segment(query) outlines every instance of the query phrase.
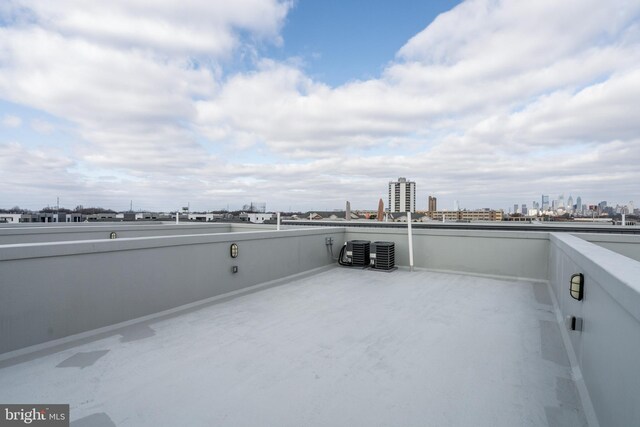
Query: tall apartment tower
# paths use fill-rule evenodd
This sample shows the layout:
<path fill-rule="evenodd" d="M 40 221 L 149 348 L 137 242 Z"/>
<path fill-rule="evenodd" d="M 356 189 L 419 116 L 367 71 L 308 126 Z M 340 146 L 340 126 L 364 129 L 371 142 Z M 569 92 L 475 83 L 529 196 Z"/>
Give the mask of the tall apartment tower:
<path fill-rule="evenodd" d="M 395 182 L 389 182 L 389 204 L 388 206 L 389 212 L 415 212 L 415 200 L 416 186 L 415 182 L 406 180 L 406 178 L 401 177 Z"/>
<path fill-rule="evenodd" d="M 437 198 L 432 196 L 429 196 L 428 199 L 428 210 L 429 212 L 433 212 L 437 211 Z"/>

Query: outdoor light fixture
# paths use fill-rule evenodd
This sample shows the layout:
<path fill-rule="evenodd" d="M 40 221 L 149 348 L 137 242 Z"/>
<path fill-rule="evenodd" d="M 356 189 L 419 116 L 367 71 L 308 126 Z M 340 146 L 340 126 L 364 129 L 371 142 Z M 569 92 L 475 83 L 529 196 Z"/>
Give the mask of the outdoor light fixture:
<path fill-rule="evenodd" d="M 583 299 L 584 289 L 584 276 L 580 273 L 576 273 L 571 276 L 570 283 L 570 294 L 573 299 L 580 301 Z"/>
<path fill-rule="evenodd" d="M 116 239 L 117 237 L 117 233 L 115 232 L 111 232 L 109 236 L 110 239 Z"/>
<path fill-rule="evenodd" d="M 238 257 L 238 246 L 236 243 L 232 243 L 230 247 L 230 255 L 233 259 L 234 258 Z"/>

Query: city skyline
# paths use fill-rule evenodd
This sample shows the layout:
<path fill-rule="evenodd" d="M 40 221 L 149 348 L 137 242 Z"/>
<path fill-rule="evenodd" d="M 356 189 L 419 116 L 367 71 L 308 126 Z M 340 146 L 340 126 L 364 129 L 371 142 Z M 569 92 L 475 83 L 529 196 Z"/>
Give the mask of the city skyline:
<path fill-rule="evenodd" d="M 96 2 L 18 0 L 0 5 L 0 180 L 0 206 L 38 209 L 60 197 L 66 207 L 99 205 L 125 211 L 131 203 L 151 211 L 170 211 L 190 203 L 193 210 L 208 210 L 265 200 L 270 210 L 336 209 L 349 200 L 355 209 L 375 209 L 379 197 L 386 201 L 386 183 L 402 175 L 416 182 L 416 209 L 426 209 L 429 194 L 438 197 L 438 207 L 501 208 L 539 200 L 541 194 L 582 196 L 583 204 L 640 202 L 640 114 L 636 106 L 640 91 L 640 4 L 632 1 L 531 2 L 445 1 L 370 2 L 366 8 L 354 2 L 253 0 L 226 2 L 189 0 L 175 4 L 134 1 Z"/>
<path fill-rule="evenodd" d="M 162 209 L 137 205 L 136 201 L 132 200 L 114 205 L 108 205 L 104 203 L 91 204 L 81 203 L 64 203 L 64 201 L 57 200 L 52 203 L 37 203 L 32 207 L 9 203 L 4 206 L 0 206 L 0 210 L 9 210 L 15 207 L 26 210 L 37 211 L 43 209 L 55 209 L 57 205 L 62 209 L 73 210 L 79 206 L 86 208 L 100 207 L 119 212 L 133 211 L 140 212 L 173 212 L 181 210 L 189 204 L 189 210 L 193 212 L 218 211 L 248 211 L 247 206 L 257 203 L 253 201 L 241 201 L 223 206 L 212 205 L 203 208 L 197 207 L 192 207 L 190 202 L 181 203 L 178 209 Z M 549 209 L 553 209 L 553 203 L 559 200 L 558 196 L 554 197 L 541 193 L 537 200 L 520 201 L 504 206 L 491 205 L 472 206 L 456 198 L 444 199 L 444 203 L 436 194 L 428 194 L 423 198 L 419 194 L 415 199 L 415 211 L 429 211 L 429 198 L 434 196 L 437 200 L 437 210 L 456 210 L 456 203 L 460 210 L 472 210 L 489 209 L 502 210 L 506 213 L 514 213 L 514 205 L 518 205 L 518 211 L 524 205 L 530 210 L 534 208 L 542 210 L 542 196 L 549 196 Z M 344 210 L 344 203 L 349 200 L 343 200 L 342 204 L 327 208 L 312 207 L 308 209 L 298 209 L 293 205 L 280 209 L 271 209 L 268 201 L 259 203 L 268 212 L 293 212 L 326 211 L 339 211 Z M 622 201 L 608 200 L 597 200 L 583 197 L 579 195 L 574 198 L 574 206 L 579 197 L 582 206 L 597 205 L 605 201 L 608 207 L 625 206 L 631 205 L 637 209 L 635 200 Z M 377 211 L 377 205 L 352 205 L 354 211 Z M 386 211 L 389 207 L 387 199 L 382 197 Z"/>

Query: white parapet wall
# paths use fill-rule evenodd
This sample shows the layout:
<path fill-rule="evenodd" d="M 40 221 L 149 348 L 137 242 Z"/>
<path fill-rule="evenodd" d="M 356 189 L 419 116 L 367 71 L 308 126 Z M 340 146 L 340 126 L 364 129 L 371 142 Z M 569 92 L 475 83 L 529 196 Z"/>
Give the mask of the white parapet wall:
<path fill-rule="evenodd" d="M 390 241 L 395 243 L 396 265 L 409 266 L 407 228 L 327 227 L 275 230 L 275 225 L 261 226 L 252 224 L 148 225 L 101 224 L 96 226 L 14 228 L 0 232 L 0 292 L 0 357 L 94 331 L 250 289 L 256 286 L 333 265 L 342 244 L 348 240 Z M 640 425 L 640 264 L 634 257 L 640 246 L 638 236 L 608 235 L 579 235 L 542 231 L 520 231 L 425 229 L 413 228 L 414 262 L 416 268 L 549 283 L 557 301 L 559 318 L 574 316 L 583 319 L 583 331 L 566 331 L 565 336 L 577 383 L 582 384 L 581 397 L 587 396 L 586 411 L 595 425 Z M 569 277 L 576 272 L 584 275 L 585 291 L 583 301 L 572 300 L 569 294 Z M 238 258 L 229 256 L 232 242 L 238 245 Z M 108 239 L 111 232 L 117 232 L 117 239 Z M 332 252 L 326 241 L 333 241 Z"/>
<path fill-rule="evenodd" d="M 337 241 L 343 240 L 344 228 L 292 230 L 127 238 L 0 245 L 0 354 L 127 321 L 325 266 L 333 264 L 332 256 L 325 243 L 327 236 Z M 231 243 L 238 244 L 238 258 L 230 257 Z M 233 273 L 233 266 L 239 269 Z"/>
<path fill-rule="evenodd" d="M 585 240 L 640 262 L 640 234 L 632 235 L 621 235 L 597 233 L 581 233 L 575 235 Z"/>
<path fill-rule="evenodd" d="M 547 232 L 465 230 L 438 230 L 413 228 L 414 267 L 440 271 L 460 272 L 480 275 L 541 281 L 546 281 L 548 277 L 549 240 Z M 407 235 L 407 229 L 391 228 L 347 228 L 346 240 L 360 239 L 372 241 L 390 241 L 395 243 L 396 265 L 409 266 L 409 255 Z"/>
<path fill-rule="evenodd" d="M 575 236 L 564 233 L 551 233 L 550 238 L 549 265 L 549 280 L 563 317 L 572 316 L 582 319 L 582 331 L 568 331 L 567 335 L 579 370 L 576 376 L 581 376 L 591 401 L 600 426 L 640 426 L 640 262 Z M 584 298 L 580 301 L 573 299 L 569 293 L 570 277 L 578 272 L 584 274 Z M 595 239 L 613 244 L 618 240 L 626 245 L 629 239 L 625 236 L 610 235 Z"/>
<path fill-rule="evenodd" d="M 180 225 L 161 223 L 134 223 L 106 222 L 104 223 L 60 224 L 20 224 L 10 227 L 0 227 L 0 245 L 31 243 L 109 239 L 113 231 L 118 238 L 188 235 L 231 232 L 231 224 L 221 223 L 217 224 L 185 223 Z"/>
<path fill-rule="evenodd" d="M 401 266 L 409 265 L 407 233 L 400 229 L 378 229 L 331 227 L 273 230 L 274 226 L 261 226 L 248 224 L 228 225 L 140 225 L 110 224 L 97 226 L 61 227 L 32 227 L 12 233 L 5 231 L 2 237 L 22 242 L 0 245 L 0 333 L 0 354 L 122 322 L 313 269 L 333 264 L 343 242 L 352 239 L 396 241 L 396 263 Z M 543 233 L 442 230 L 415 230 L 415 267 L 447 271 L 545 281 L 547 277 L 548 235 Z M 230 243 L 239 244 L 240 256 L 235 260 L 229 256 Z M 333 254 L 325 244 L 325 237 L 333 238 Z M 118 234 L 116 239 L 109 239 L 110 232 Z M 231 273 L 234 265 L 238 266 L 239 273 Z"/>

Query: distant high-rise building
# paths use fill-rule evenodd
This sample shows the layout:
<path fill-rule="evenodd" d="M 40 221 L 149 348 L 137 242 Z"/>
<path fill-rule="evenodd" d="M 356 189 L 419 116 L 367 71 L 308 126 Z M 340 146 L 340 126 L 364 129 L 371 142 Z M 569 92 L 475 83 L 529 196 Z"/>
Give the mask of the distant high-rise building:
<path fill-rule="evenodd" d="M 582 201 L 580 196 L 579 195 L 576 199 L 576 212 L 580 214 L 584 213 L 583 212 L 582 205 Z"/>
<path fill-rule="evenodd" d="M 558 209 L 563 208 L 565 207 L 564 200 L 564 194 L 560 194 L 558 198 L 558 202 L 557 207 Z"/>
<path fill-rule="evenodd" d="M 396 182 L 389 182 L 389 212 L 415 212 L 415 200 L 416 186 L 415 182 L 406 180 L 406 178 L 400 177 Z"/>
<path fill-rule="evenodd" d="M 628 202 L 627 207 L 629 214 L 634 214 L 635 208 L 634 203 L 633 201 L 629 201 L 629 204 Z"/>
<path fill-rule="evenodd" d="M 522 204 L 521 211 L 522 215 L 527 215 L 528 211 L 526 204 Z"/>
<path fill-rule="evenodd" d="M 549 196 L 547 195 L 542 195 L 541 206 L 542 210 L 548 210 L 549 208 Z"/>
<path fill-rule="evenodd" d="M 573 196 L 572 198 L 571 194 L 567 200 L 567 205 L 566 207 L 568 211 L 572 211 L 574 209 L 573 200 Z"/>
<path fill-rule="evenodd" d="M 454 211 L 459 211 L 460 209 L 459 201 L 457 200 L 455 200 L 454 203 Z"/>
<path fill-rule="evenodd" d="M 429 212 L 433 212 L 437 211 L 437 198 L 435 197 L 429 196 L 428 199 L 428 210 Z"/>
<path fill-rule="evenodd" d="M 518 205 L 517 203 L 513 205 L 513 212 L 514 214 L 518 213 Z"/>

